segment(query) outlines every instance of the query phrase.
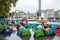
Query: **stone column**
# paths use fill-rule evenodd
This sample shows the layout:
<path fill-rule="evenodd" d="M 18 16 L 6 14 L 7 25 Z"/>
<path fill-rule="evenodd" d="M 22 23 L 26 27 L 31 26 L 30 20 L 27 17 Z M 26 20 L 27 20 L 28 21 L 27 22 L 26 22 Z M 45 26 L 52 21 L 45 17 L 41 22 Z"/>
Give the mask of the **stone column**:
<path fill-rule="evenodd" d="M 41 0 L 39 0 L 38 3 L 38 9 L 37 14 L 37 18 L 41 17 Z"/>
<path fill-rule="evenodd" d="M 39 0 L 38 5 L 38 10 L 41 10 L 41 0 Z"/>

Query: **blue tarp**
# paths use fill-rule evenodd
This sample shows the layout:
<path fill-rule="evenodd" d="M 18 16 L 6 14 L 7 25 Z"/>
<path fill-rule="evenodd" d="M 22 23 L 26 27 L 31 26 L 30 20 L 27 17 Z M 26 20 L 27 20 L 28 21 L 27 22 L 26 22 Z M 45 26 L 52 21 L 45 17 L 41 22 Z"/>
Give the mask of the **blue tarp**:
<path fill-rule="evenodd" d="M 32 29 L 37 29 L 37 25 L 36 24 L 32 24 L 31 28 L 32 26 Z"/>

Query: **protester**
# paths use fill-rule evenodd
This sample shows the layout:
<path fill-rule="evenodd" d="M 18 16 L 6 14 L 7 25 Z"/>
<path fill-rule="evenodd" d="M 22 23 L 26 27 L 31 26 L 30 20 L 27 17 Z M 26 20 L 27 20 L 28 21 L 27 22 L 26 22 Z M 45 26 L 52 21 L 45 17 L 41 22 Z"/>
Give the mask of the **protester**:
<path fill-rule="evenodd" d="M 36 28 L 43 30 L 44 30 L 44 27 L 42 25 L 38 25 L 38 27 Z"/>
<path fill-rule="evenodd" d="M 19 22 L 17 26 L 17 30 L 21 28 L 23 28 L 23 23 Z"/>

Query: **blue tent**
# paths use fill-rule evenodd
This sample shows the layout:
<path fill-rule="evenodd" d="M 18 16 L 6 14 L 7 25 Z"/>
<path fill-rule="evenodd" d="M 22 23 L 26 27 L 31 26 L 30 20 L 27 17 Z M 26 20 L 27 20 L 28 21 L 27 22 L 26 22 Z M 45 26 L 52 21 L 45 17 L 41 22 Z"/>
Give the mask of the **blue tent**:
<path fill-rule="evenodd" d="M 55 30 L 57 28 L 56 25 L 51 25 L 51 29 Z"/>
<path fill-rule="evenodd" d="M 12 32 L 9 28 L 5 28 L 4 30 L 3 28 L 3 33 L 6 34 L 8 34 Z"/>
<path fill-rule="evenodd" d="M 28 23 L 27 23 L 23 26 L 26 28 L 30 29 L 31 27 L 32 26 Z"/>
<path fill-rule="evenodd" d="M 51 28 L 50 31 L 50 35 L 51 35 L 55 34 L 55 30 Z"/>
<path fill-rule="evenodd" d="M 37 29 L 37 25 L 36 24 L 32 24 L 31 28 L 32 26 L 32 29 Z"/>
<path fill-rule="evenodd" d="M 24 29 L 25 28 L 22 28 L 17 31 L 17 35 L 20 35 Z"/>

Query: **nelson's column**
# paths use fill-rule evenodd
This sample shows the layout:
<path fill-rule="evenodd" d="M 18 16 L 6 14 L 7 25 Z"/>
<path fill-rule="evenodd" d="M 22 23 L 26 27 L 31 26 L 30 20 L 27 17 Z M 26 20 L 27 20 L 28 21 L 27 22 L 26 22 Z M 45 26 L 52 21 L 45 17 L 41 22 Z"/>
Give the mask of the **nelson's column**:
<path fill-rule="evenodd" d="M 41 0 L 39 0 L 38 3 L 38 9 L 37 14 L 37 18 L 40 18 L 41 16 Z"/>

